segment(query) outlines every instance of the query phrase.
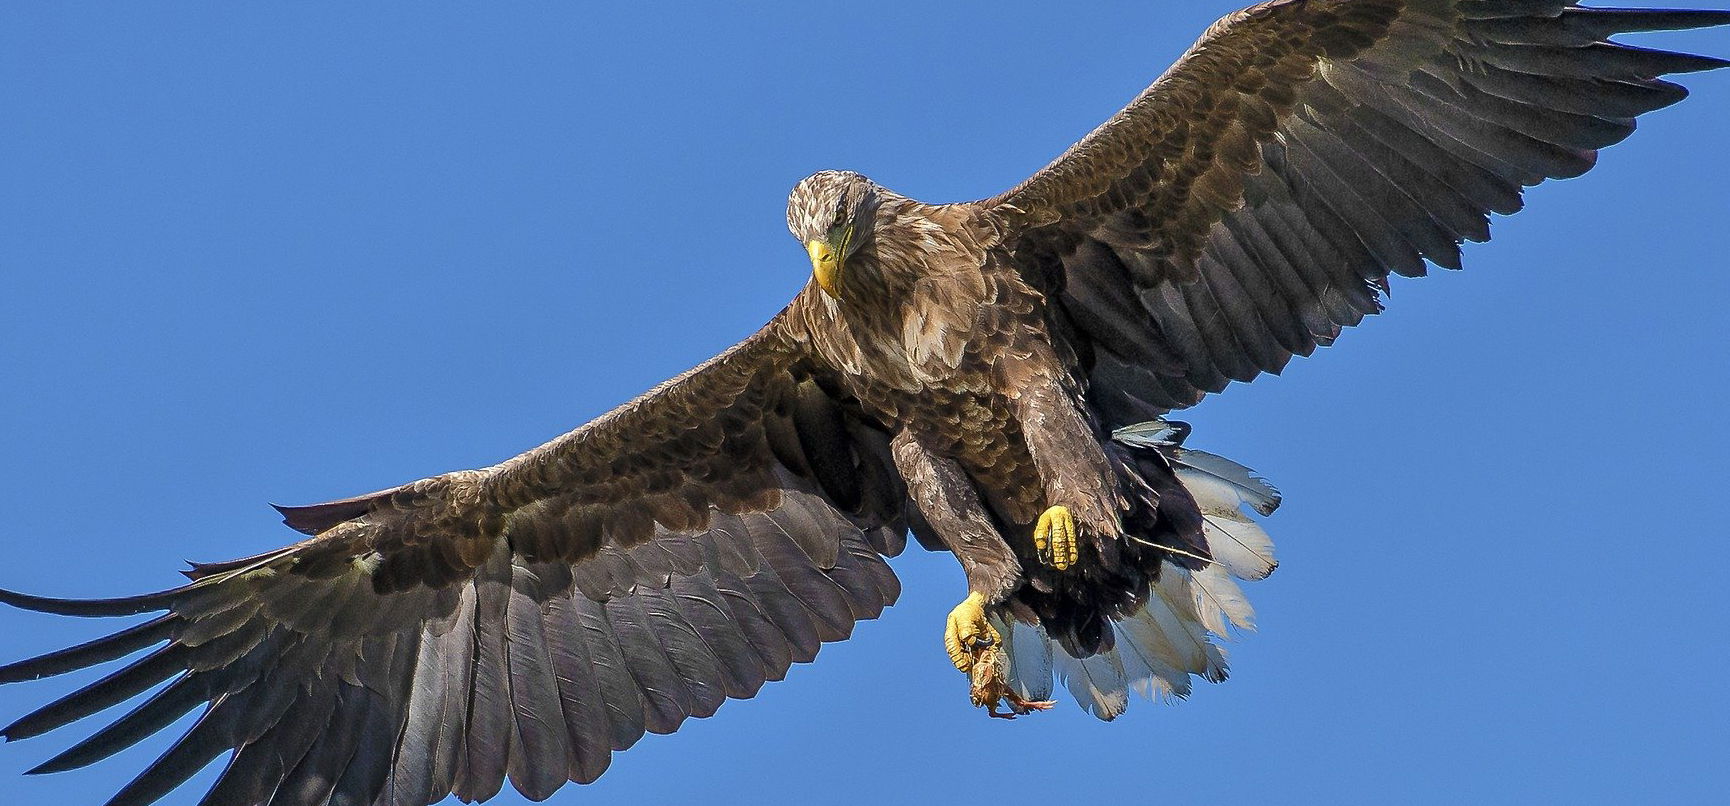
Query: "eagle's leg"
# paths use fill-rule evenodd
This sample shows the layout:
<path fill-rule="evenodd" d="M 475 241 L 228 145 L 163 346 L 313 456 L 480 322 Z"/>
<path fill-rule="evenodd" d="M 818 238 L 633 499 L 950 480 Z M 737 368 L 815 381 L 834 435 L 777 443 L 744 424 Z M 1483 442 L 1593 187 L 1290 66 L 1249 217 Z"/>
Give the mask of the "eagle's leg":
<path fill-rule="evenodd" d="M 956 461 L 929 452 L 905 431 L 895 437 L 892 445 L 895 462 L 923 516 L 937 536 L 959 559 L 968 583 L 969 594 L 948 616 L 945 631 L 945 647 L 956 668 L 969 674 L 981 658 L 1000 649 L 1003 640 L 987 618 L 987 608 L 999 604 L 1013 592 L 1021 581 L 1021 566 L 1014 553 L 994 527 L 969 477 Z"/>
<path fill-rule="evenodd" d="M 968 583 L 969 594 L 947 617 L 944 644 L 954 666 L 969 676 L 971 701 L 994 717 L 1009 718 L 1052 707 L 1052 703 L 1023 700 L 1010 688 L 1007 678 L 1008 657 L 1004 654 L 1002 637 L 990 622 L 989 609 L 1002 603 L 1021 583 L 1023 571 L 1014 551 L 996 530 L 967 474 L 954 460 L 936 455 L 922 447 L 911 435 L 904 432 L 896 436 L 892 444 L 894 458 L 923 517 L 942 542 L 959 558 Z M 997 711 L 1000 702 L 1008 708 L 1008 714 Z"/>
<path fill-rule="evenodd" d="M 1078 562 L 1083 533 L 1098 542 L 1116 537 L 1120 531 L 1118 515 L 1125 507 L 1118 489 L 1116 476 L 1100 444 L 1100 439 L 1074 399 L 1060 383 L 1032 384 L 1020 397 L 1019 421 L 1032 459 L 1042 481 L 1047 507 L 1034 526 L 1033 540 L 1040 559 L 1062 572 Z"/>

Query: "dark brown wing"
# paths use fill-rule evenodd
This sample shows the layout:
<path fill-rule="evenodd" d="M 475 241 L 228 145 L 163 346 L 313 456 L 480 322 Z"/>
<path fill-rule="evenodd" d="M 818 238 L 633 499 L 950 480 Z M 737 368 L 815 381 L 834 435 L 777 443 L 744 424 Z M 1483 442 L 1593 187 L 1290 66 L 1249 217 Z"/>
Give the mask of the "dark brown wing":
<path fill-rule="evenodd" d="M 288 524 L 317 534 L 300 544 L 250 559 L 196 567 L 184 588 L 113 600 L 53 600 L 0 592 L 0 600 L 28 609 L 79 616 L 161 615 L 107 638 L 0 668 L 0 682 L 29 680 L 79 669 L 157 647 L 110 675 L 17 721 L 2 731 L 8 740 L 33 736 L 97 713 L 163 682 L 169 685 L 122 718 L 38 768 L 45 772 L 81 767 L 126 748 L 201 705 L 204 713 L 177 744 L 116 796 L 115 804 L 150 804 L 220 754 L 233 752 L 228 767 L 203 802 L 223 806 L 345 803 L 420 806 L 454 793 L 468 801 L 491 797 L 507 778 L 530 799 L 543 799 L 568 780 L 590 782 L 645 732 L 670 733 L 688 716 L 709 716 L 728 698 L 746 698 L 895 600 L 899 584 L 880 555 L 900 551 L 905 493 L 892 469 L 885 435 L 820 389 L 777 321 L 736 348 L 582 428 L 492 469 L 447 474 L 362 498 L 284 511 Z"/>
<path fill-rule="evenodd" d="M 1489 239 L 1488 214 L 1520 210 L 1522 187 L 1587 172 L 1600 149 L 1631 134 L 1636 116 L 1681 100 L 1687 92 L 1658 76 L 1725 66 L 1730 61 L 1609 44 L 1615 33 L 1701 27 L 1730 22 L 1730 12 L 1585 9 L 1543 0 L 1279 0 L 1233 14 L 1212 27 L 1187 55 L 1129 106 L 1015 190 L 981 204 L 1011 222 L 1013 251 L 1029 281 L 1055 295 L 1054 328 L 1070 343 L 1091 383 L 1090 401 L 1113 427 L 1142 421 L 1264 372 L 1279 372 L 1293 355 L 1307 355 L 1379 308 L 1388 274 L 1422 275 L 1428 262 L 1457 269 L 1461 242 Z"/>

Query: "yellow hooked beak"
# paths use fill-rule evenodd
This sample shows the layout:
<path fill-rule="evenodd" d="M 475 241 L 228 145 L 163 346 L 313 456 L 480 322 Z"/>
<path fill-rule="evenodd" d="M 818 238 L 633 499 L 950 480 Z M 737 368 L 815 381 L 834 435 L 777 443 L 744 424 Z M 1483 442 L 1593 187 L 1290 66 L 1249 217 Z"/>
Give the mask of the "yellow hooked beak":
<path fill-rule="evenodd" d="M 813 239 L 806 244 L 816 280 L 825 293 L 836 299 L 840 298 L 838 283 L 841 266 L 841 255 L 824 239 Z"/>
<path fill-rule="evenodd" d="M 841 297 L 839 281 L 845 255 L 853 233 L 853 226 L 844 226 L 831 230 L 828 238 L 820 238 L 809 240 L 806 244 L 813 268 L 815 278 L 825 293 L 838 301 Z"/>

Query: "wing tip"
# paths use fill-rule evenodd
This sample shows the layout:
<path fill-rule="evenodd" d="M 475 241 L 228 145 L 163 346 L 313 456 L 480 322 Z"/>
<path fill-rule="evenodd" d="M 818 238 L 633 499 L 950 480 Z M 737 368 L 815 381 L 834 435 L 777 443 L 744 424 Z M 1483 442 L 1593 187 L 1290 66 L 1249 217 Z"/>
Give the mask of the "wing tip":
<path fill-rule="evenodd" d="M 62 764 L 55 764 L 57 759 L 51 759 L 25 771 L 23 774 L 29 776 L 45 775 L 68 771 L 79 768 L 77 766 Z"/>
<path fill-rule="evenodd" d="M 0 603 L 23 610 L 58 615 L 86 617 L 107 617 L 136 615 L 141 613 L 168 609 L 173 596 L 185 590 L 178 588 L 130 597 L 103 599 L 80 599 L 37 596 L 7 589 L 0 588 Z"/>
<path fill-rule="evenodd" d="M 1674 55 L 1684 58 L 1675 68 L 1666 74 L 1682 74 L 1704 72 L 1730 67 L 1730 59 L 1707 55 L 1682 53 Z"/>
<path fill-rule="evenodd" d="M 1576 16 L 1599 21 L 1598 29 L 1606 36 L 1618 34 L 1693 30 L 1730 25 L 1730 10 L 1714 9 L 1613 8 L 1574 7 L 1566 10 Z"/>

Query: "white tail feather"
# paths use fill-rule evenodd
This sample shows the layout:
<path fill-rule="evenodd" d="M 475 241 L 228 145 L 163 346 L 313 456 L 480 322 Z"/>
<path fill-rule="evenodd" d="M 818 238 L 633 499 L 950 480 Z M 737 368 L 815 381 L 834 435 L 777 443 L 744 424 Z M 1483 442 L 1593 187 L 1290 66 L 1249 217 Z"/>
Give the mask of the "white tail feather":
<path fill-rule="evenodd" d="M 1085 659 L 1076 659 L 1060 649 L 1053 655 L 1053 668 L 1067 686 L 1078 703 L 1086 710 L 1100 719 L 1108 721 L 1114 719 L 1126 710 L 1128 702 L 1129 680 L 1117 651 L 1097 653 Z"/>
<path fill-rule="evenodd" d="M 1036 701 L 1050 700 L 1052 691 L 1052 670 L 1054 654 L 1063 654 L 1062 650 L 1050 640 L 1042 627 L 1011 620 L 1007 625 L 995 623 L 1006 644 L 1006 651 L 1009 657 L 1008 684 L 1023 700 Z"/>
<path fill-rule="evenodd" d="M 1180 423 L 1174 424 L 1161 419 L 1157 419 L 1120 428 L 1113 433 L 1113 439 L 1123 443 L 1143 447 L 1163 448 L 1180 446 L 1189 433 L 1188 424 Z"/>
<path fill-rule="evenodd" d="M 1156 701 L 1167 701 L 1187 697 L 1192 689 L 1189 672 L 1173 665 L 1172 659 L 1176 654 L 1168 639 L 1145 607 L 1142 613 L 1117 623 L 1119 652 L 1123 655 L 1126 672 L 1130 675 L 1132 688 L 1146 698 Z"/>
<path fill-rule="evenodd" d="M 1204 517 L 1204 535 L 1207 540 L 1210 554 L 1234 576 L 1248 580 L 1259 580 L 1267 577 L 1277 566 L 1272 539 L 1265 530 L 1245 513 L 1241 506 L 1253 503 L 1246 499 L 1240 488 L 1223 481 L 1219 477 L 1201 473 L 1185 468 L 1179 468 L 1176 474 L 1195 500 Z"/>
<path fill-rule="evenodd" d="M 1198 571 L 1190 572 L 1190 584 L 1197 610 L 1203 623 L 1210 632 L 1221 637 L 1229 637 L 1228 624 L 1243 630 L 1251 631 L 1255 630 L 1254 611 L 1241 589 L 1220 565 L 1210 565 Z"/>
<path fill-rule="evenodd" d="M 1219 456 L 1199 451 L 1173 447 L 1169 454 L 1181 477 L 1188 471 L 1190 475 L 1199 475 L 1208 477 L 1234 489 L 1243 502 L 1262 515 L 1270 515 L 1281 504 L 1281 495 L 1277 489 L 1249 468 Z M 1189 480 L 1185 479 L 1185 486 L 1190 487 Z"/>
<path fill-rule="evenodd" d="M 1177 647 L 1189 653 L 1189 663 L 1181 668 L 1215 683 L 1224 680 L 1227 674 L 1224 652 L 1208 639 L 1207 631 L 1196 608 L 1190 578 L 1185 570 L 1168 563 L 1162 569 L 1160 577 L 1153 589 L 1158 599 L 1150 602 L 1142 611 L 1152 614 Z"/>
<path fill-rule="evenodd" d="M 1204 515 L 1204 535 L 1208 542 L 1209 554 L 1233 576 L 1249 581 L 1258 581 L 1270 575 L 1278 566 L 1271 538 L 1260 525 L 1250 521 L 1210 513 Z"/>

